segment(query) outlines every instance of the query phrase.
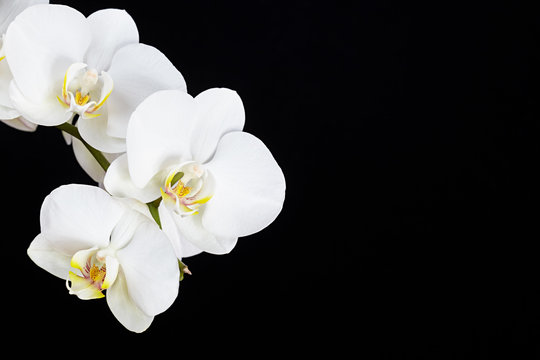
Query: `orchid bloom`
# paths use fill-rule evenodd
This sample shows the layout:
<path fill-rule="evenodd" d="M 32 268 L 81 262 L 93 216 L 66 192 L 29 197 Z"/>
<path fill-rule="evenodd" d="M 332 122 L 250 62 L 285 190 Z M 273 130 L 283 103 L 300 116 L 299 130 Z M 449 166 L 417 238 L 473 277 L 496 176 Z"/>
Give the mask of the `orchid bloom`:
<path fill-rule="evenodd" d="M 245 119 L 243 104 L 236 92 L 222 88 L 206 90 L 194 98 L 185 92 L 170 90 L 156 92 L 141 103 L 132 115 L 127 132 L 127 153 L 117 158 L 110 166 L 105 176 L 104 185 L 107 191 L 116 196 L 134 198 L 142 202 L 148 202 L 162 199 L 158 209 L 162 228 L 172 242 L 178 257 L 193 255 L 201 251 L 222 255 L 231 251 L 240 237 L 258 232 L 273 222 L 282 209 L 285 192 L 285 178 L 279 166 L 266 146 L 254 136 L 242 131 Z"/>
<path fill-rule="evenodd" d="M 186 91 L 186 85 L 182 76 L 166 56 L 154 47 L 139 43 L 138 30 L 132 18 L 124 10 L 112 9 L 99 10 L 87 17 L 71 7 L 60 5 L 37 5 L 23 10 L 8 27 L 4 43 L 6 57 L 13 76 L 9 89 L 10 99 L 16 109 L 27 120 L 39 125 L 53 126 L 72 121 L 75 114 L 79 115 L 77 126 L 83 139 L 95 148 L 105 153 L 121 153 L 125 151 L 125 140 L 129 118 L 132 112 L 143 99 L 158 90 L 171 89 Z"/>
<path fill-rule="evenodd" d="M 115 317 L 128 329 L 135 332 L 141 332 L 147 329 L 156 315 L 166 310 L 174 301 L 178 295 L 180 273 L 177 260 L 170 242 L 155 223 L 138 212 L 128 207 L 120 200 L 113 198 L 103 190 L 97 187 L 71 184 L 59 187 L 45 198 L 40 214 L 41 232 L 28 247 L 28 255 L 39 266 L 52 274 L 65 280 L 69 293 L 85 300 L 106 297 L 107 303 Z"/>
<path fill-rule="evenodd" d="M 21 117 L 19 112 L 14 108 L 9 97 L 9 85 L 12 79 L 12 75 L 5 57 L 5 51 L 3 45 L 3 39 L 8 26 L 18 14 L 28 7 L 37 4 L 46 4 L 49 0 L 20 0 L 16 1 L 0 1 L 0 120 L 10 126 L 19 130 L 30 132 L 36 130 L 37 125 L 28 121 Z"/>

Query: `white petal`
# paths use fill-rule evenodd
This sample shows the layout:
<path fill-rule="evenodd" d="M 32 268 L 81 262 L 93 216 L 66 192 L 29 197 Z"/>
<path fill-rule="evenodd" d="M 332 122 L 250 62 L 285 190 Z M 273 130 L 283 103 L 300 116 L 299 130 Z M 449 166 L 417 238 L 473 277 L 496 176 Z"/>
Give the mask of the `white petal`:
<path fill-rule="evenodd" d="M 84 118 L 80 117 L 77 124 L 81 137 L 90 145 L 100 151 L 110 153 L 118 153 L 125 152 L 126 148 L 125 139 L 109 136 L 107 132 L 107 114 L 102 112 L 102 115 L 94 118 Z"/>
<path fill-rule="evenodd" d="M 92 41 L 86 55 L 86 63 L 92 68 L 99 70 L 107 70 L 110 66 L 114 53 L 123 46 L 139 42 L 139 36 L 136 24 L 132 18 L 125 10 L 113 9 L 103 9 L 93 13 L 87 18 L 89 23 L 92 34 Z"/>
<path fill-rule="evenodd" d="M 37 125 L 29 122 L 25 120 L 25 119 L 21 117 L 18 117 L 13 119 L 7 120 L 2 120 L 3 122 L 11 127 L 15 128 L 15 129 L 27 132 L 33 132 L 37 129 Z"/>
<path fill-rule="evenodd" d="M 122 48 L 114 55 L 109 72 L 115 84 L 115 88 L 108 101 L 109 105 L 109 115 L 108 132 L 110 136 L 122 137 L 126 136 L 129 118 L 137 106 L 147 97 L 157 91 L 162 90 L 176 89 L 186 92 L 186 85 L 183 76 L 166 57 L 165 55 L 155 48 L 144 44 L 132 44 Z"/>
<path fill-rule="evenodd" d="M 54 275 L 65 280 L 68 278 L 69 271 L 72 270 L 70 264 L 72 254 L 67 254 L 58 249 L 41 234 L 39 234 L 31 243 L 27 251 L 28 256 L 30 257 L 32 261 L 45 270 Z"/>
<path fill-rule="evenodd" d="M 117 259 L 115 257 L 111 256 L 107 256 L 106 259 L 106 275 L 104 281 L 102 285 L 102 289 L 107 289 L 111 287 L 115 282 L 118 275 L 119 269 L 119 263 Z"/>
<path fill-rule="evenodd" d="M 71 137 L 72 144 L 75 157 L 77 161 L 83 170 L 97 183 L 102 182 L 105 175 L 105 171 L 103 169 L 91 154 L 86 148 L 81 141 L 76 138 Z"/>
<path fill-rule="evenodd" d="M 8 26 L 14 19 L 18 14 L 28 7 L 33 5 L 40 4 L 46 4 L 50 1 L 46 0 L 26 0 L 8 1 L 2 0 L 4 1 L 0 1 L 0 34 L 4 34 L 6 31 Z"/>
<path fill-rule="evenodd" d="M 230 252 L 234 247 L 237 241 L 237 237 L 219 237 L 211 233 L 205 229 L 201 221 L 204 208 L 201 208 L 199 214 L 182 217 L 173 213 L 170 213 L 163 201 L 159 207 L 160 218 L 164 231 L 170 238 L 171 242 L 175 242 L 175 250 L 183 257 L 191 256 L 194 250 L 193 247 L 212 254 L 225 254 Z M 177 234 L 170 230 L 171 226 L 176 226 Z M 191 243 L 191 246 L 185 243 Z"/>
<path fill-rule="evenodd" d="M 36 103 L 44 102 L 52 96 L 53 100 L 60 93 L 64 75 L 68 66 L 75 62 L 80 62 L 83 58 L 91 39 L 91 34 L 85 16 L 71 7 L 60 5 L 36 5 L 25 10 L 12 22 L 7 31 L 4 44 L 6 55 L 14 80 L 24 97 L 30 101 Z M 34 119 L 28 118 L 30 120 L 37 123 Z"/>
<path fill-rule="evenodd" d="M 134 210 L 145 216 L 149 219 L 153 221 L 154 221 L 152 216 L 146 203 L 144 203 L 132 198 L 121 198 L 117 197 L 117 199 L 123 203 L 127 208 Z"/>
<path fill-rule="evenodd" d="M 70 141 L 72 141 L 73 150 L 75 157 L 77 161 L 81 167 L 95 182 L 100 183 L 104 181 L 105 172 L 101 166 L 93 156 L 84 145 L 81 141 L 74 137 L 70 137 Z M 118 157 L 119 154 L 114 154 L 102 153 L 109 162 L 111 162 Z"/>
<path fill-rule="evenodd" d="M 202 252 L 202 250 L 198 248 L 192 243 L 184 239 L 181 235 L 180 231 L 177 226 L 173 218 L 174 214 L 170 212 L 162 202 L 158 208 L 162 230 L 167 236 L 171 242 L 178 260 L 179 259 L 196 255 Z"/>
<path fill-rule="evenodd" d="M 150 202 L 160 197 L 160 189 L 167 174 L 162 175 L 162 171 L 155 176 L 142 188 L 138 188 L 132 181 L 128 168 L 128 159 L 126 153 L 113 161 L 108 169 L 103 182 L 106 189 L 109 193 L 117 197 L 134 198 L 144 203 Z"/>
<path fill-rule="evenodd" d="M 161 170 L 169 166 L 177 165 L 187 160 L 191 160 L 191 155 L 189 149 L 189 130 L 194 119 L 195 109 L 193 98 L 185 92 L 174 90 L 156 92 L 144 100 L 137 108 L 131 118 L 126 140 L 127 146 L 129 169 L 133 182 L 137 187 L 142 188 Z"/>
<path fill-rule="evenodd" d="M 92 281 L 90 279 L 81 277 L 73 272 L 69 272 L 69 283 L 66 283 L 70 295 L 76 295 L 79 299 L 84 300 L 88 300 L 102 298 L 105 296 L 97 287 L 93 285 Z"/>
<path fill-rule="evenodd" d="M 153 320 L 154 316 L 150 316 L 141 311 L 132 300 L 128 292 L 127 284 L 121 268 L 113 285 L 107 290 L 106 299 L 107 303 L 113 314 L 122 325 L 131 331 L 139 333 L 144 331 L 149 327 Z"/>
<path fill-rule="evenodd" d="M 4 113 L 7 110 L 11 110 L 13 113 L 13 106 L 10 99 L 9 94 L 9 85 L 13 78 L 7 62 L 5 59 L 0 60 L 0 115 L 0 119 L 8 119 L 17 117 L 18 113 L 16 112 L 15 116 L 6 117 Z M 2 47 L 2 41 L 0 38 L 0 58 L 5 57 L 5 53 Z M 6 108 L 6 110 L 2 110 L 2 108 Z"/>
<path fill-rule="evenodd" d="M 113 230 L 111 237 L 111 241 L 110 248 L 115 250 L 115 251 L 123 248 L 129 244 L 141 223 L 148 221 L 148 219 L 142 214 L 136 211 L 130 209 L 126 211 Z"/>
<path fill-rule="evenodd" d="M 88 259 L 94 255 L 98 251 L 98 247 L 94 246 L 94 247 L 87 249 L 83 249 L 76 252 L 73 256 L 70 263 L 73 268 L 78 269 L 82 272 L 83 270 L 86 266 Z"/>
<path fill-rule="evenodd" d="M 45 198 L 41 210 L 40 219 L 42 233 L 55 248 L 67 254 L 73 254 L 77 251 L 95 246 L 100 247 L 106 247 L 109 243 L 109 238 L 114 227 L 125 211 L 124 206 L 100 188 L 94 186 L 70 184 L 62 186 L 54 190 Z"/>
<path fill-rule="evenodd" d="M 67 111 L 53 95 L 41 101 L 36 102 L 29 99 L 22 93 L 14 81 L 12 81 L 9 88 L 10 98 L 14 107 L 26 120 L 38 125 L 51 126 L 59 125 L 71 119 L 73 115 L 72 113 Z M 61 87 L 59 91 L 61 92 Z"/>
<path fill-rule="evenodd" d="M 102 115 L 103 110 L 101 109 L 112 92 L 114 88 L 114 84 L 112 79 L 106 71 L 102 71 L 100 75 L 102 79 L 103 83 L 100 91 L 100 95 L 98 100 L 95 105 L 88 109 L 89 113 L 83 113 L 83 117 L 94 118 Z"/>
<path fill-rule="evenodd" d="M 62 90 L 66 92 L 73 87 L 78 88 L 80 85 L 78 78 L 86 72 L 87 68 L 87 64 L 81 62 L 77 62 L 70 65 L 67 69 L 64 75 L 63 85 L 62 86 Z M 68 94 L 62 93 L 62 98 L 67 95 Z M 77 84 L 74 87 L 73 83 Z"/>
<path fill-rule="evenodd" d="M 203 215 L 202 221 L 206 229 L 219 236 L 245 236 L 260 231 L 274 221 L 282 208 L 285 194 L 285 180 L 281 169 L 266 146 L 254 136 L 244 132 L 235 132 L 227 134 L 221 139 L 214 157 L 206 166 L 215 177 L 215 189 L 213 197 L 206 205 L 206 210 Z"/>
<path fill-rule="evenodd" d="M 141 222 L 131 240 L 126 246 L 116 252 L 116 256 L 125 275 L 129 294 L 134 303 L 147 315 L 156 315 L 166 310 L 174 301 L 178 294 L 180 272 L 176 256 L 168 239 L 155 223 L 141 216 Z"/>
<path fill-rule="evenodd" d="M 224 88 L 213 88 L 205 91 L 196 96 L 195 100 L 197 108 L 197 119 L 191 133 L 192 142 L 191 149 L 193 156 L 193 160 L 202 163 L 206 162 L 214 153 L 220 138 L 225 134 L 232 131 L 240 131 L 244 128 L 245 114 L 242 101 L 236 92 L 232 90 Z"/>
<path fill-rule="evenodd" d="M 64 131 L 61 132 L 64 139 L 64 140 L 68 146 L 72 144 L 72 140 L 73 136 Z M 73 124 L 73 123 L 73 117 L 66 122 L 71 125 Z"/>
<path fill-rule="evenodd" d="M 9 121 L 18 118 L 20 115 L 20 113 L 12 107 L 11 103 L 11 99 L 9 102 L 10 104 L 9 106 L 5 106 L 0 104 L 0 120 L 4 121 L 7 120 Z"/>

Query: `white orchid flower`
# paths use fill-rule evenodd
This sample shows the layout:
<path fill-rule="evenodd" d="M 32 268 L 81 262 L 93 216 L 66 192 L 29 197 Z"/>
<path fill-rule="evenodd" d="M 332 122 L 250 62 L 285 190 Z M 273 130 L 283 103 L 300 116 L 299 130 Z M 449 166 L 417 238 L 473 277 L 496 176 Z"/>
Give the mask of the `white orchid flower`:
<path fill-rule="evenodd" d="M 157 92 L 143 101 L 132 115 L 127 133 L 127 153 L 117 158 L 108 169 L 104 181 L 105 188 L 113 195 L 135 198 L 142 202 L 148 202 L 163 198 L 158 208 L 163 230 L 170 238 L 178 256 L 189 256 L 201 251 L 222 255 L 231 251 L 240 237 L 258 232 L 273 222 L 281 210 L 284 201 L 285 187 L 284 175 L 267 147 L 256 137 L 242 131 L 245 118 L 243 104 L 237 93 L 231 90 L 218 88 L 205 91 L 194 98 L 185 92 L 171 90 Z"/>
<path fill-rule="evenodd" d="M 3 39 L 8 26 L 18 14 L 28 7 L 37 4 L 47 4 L 49 0 L 14 0 L 10 1 L 2 0 L 0 2 L 0 120 L 10 126 L 19 130 L 30 132 L 36 130 L 37 125 L 30 122 L 21 117 L 19 112 L 14 108 L 9 97 L 9 85 L 12 79 L 12 75 L 5 57 L 5 53 L 3 45 Z"/>
<path fill-rule="evenodd" d="M 156 315 L 166 310 L 174 301 L 178 295 L 180 273 L 177 260 L 170 242 L 156 224 L 138 212 L 125 206 L 122 201 L 113 198 L 103 190 L 97 187 L 71 184 L 57 188 L 44 200 L 40 214 L 41 232 L 33 241 L 28 250 L 28 255 L 39 266 L 52 274 L 65 280 L 70 293 L 82 299 L 105 298 L 112 312 L 122 325 L 133 332 L 141 332 L 147 329 Z"/>
<path fill-rule="evenodd" d="M 87 17 L 71 7 L 60 5 L 36 5 L 25 10 L 8 26 L 4 46 L 7 60 L 13 76 L 9 89 L 10 98 L 15 108 L 28 120 L 38 125 L 53 126 L 70 121 L 75 114 L 79 115 L 77 126 L 83 139 L 95 148 L 105 153 L 122 153 L 125 149 L 125 139 L 129 117 L 137 105 L 146 97 L 157 90 L 168 89 L 186 90 L 186 84 L 181 74 L 162 52 L 153 47 L 139 43 L 138 30 L 132 18 L 124 10 L 110 9 L 100 10 Z"/>

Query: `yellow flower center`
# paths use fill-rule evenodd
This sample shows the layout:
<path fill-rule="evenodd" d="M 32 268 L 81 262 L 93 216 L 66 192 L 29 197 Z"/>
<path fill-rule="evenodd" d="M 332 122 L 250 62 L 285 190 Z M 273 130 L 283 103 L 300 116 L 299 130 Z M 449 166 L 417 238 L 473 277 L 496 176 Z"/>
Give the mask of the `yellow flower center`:
<path fill-rule="evenodd" d="M 61 91 L 61 96 L 57 96 L 58 101 L 69 111 L 77 113 L 83 117 L 88 118 L 96 117 L 101 115 L 95 112 L 102 107 L 112 91 L 113 87 L 113 83 L 111 78 L 105 71 L 98 74 L 97 70 L 88 68 L 86 64 L 82 63 L 73 63 L 67 70 L 65 74 Z"/>
<path fill-rule="evenodd" d="M 193 215 L 198 214 L 198 210 L 200 206 L 210 200 L 212 196 L 205 187 L 206 172 L 202 166 L 193 162 L 191 162 L 172 170 L 166 178 L 164 186 L 160 189 L 163 201 L 179 215 Z"/>
<path fill-rule="evenodd" d="M 89 277 L 94 283 L 98 283 L 101 284 L 105 278 L 106 274 L 106 266 L 104 265 L 101 267 L 96 266 L 98 265 L 93 264 L 89 272 Z"/>
<path fill-rule="evenodd" d="M 76 91 L 75 100 L 77 104 L 77 105 L 82 106 L 86 104 L 90 99 L 90 95 L 88 94 L 82 96 L 80 89 Z"/>
<path fill-rule="evenodd" d="M 76 295 L 82 299 L 94 299 L 104 297 L 103 291 L 110 287 L 114 281 L 116 277 L 118 269 L 118 263 L 115 259 L 110 250 L 104 249 L 91 248 L 86 250 L 81 250 L 74 254 L 71 260 L 71 266 L 75 269 L 77 269 L 81 272 L 78 274 L 72 271 L 69 272 L 69 276 L 66 285 L 69 290 L 70 294 Z M 112 264 L 108 275 L 106 263 Z"/>

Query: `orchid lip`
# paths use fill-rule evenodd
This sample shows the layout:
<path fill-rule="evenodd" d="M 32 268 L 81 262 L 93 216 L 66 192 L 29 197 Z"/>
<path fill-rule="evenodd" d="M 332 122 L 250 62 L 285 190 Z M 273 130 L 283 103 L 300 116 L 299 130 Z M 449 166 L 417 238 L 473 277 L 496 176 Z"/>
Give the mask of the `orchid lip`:
<path fill-rule="evenodd" d="M 110 249 L 98 249 L 94 247 L 86 250 L 81 250 L 74 254 L 71 260 L 71 266 L 79 271 L 79 275 L 70 270 L 66 285 L 70 294 L 75 295 L 84 300 L 101 298 L 105 296 L 102 291 L 110 287 L 116 278 L 118 270 L 118 263 L 114 256 L 114 252 Z"/>
<path fill-rule="evenodd" d="M 167 176 L 164 186 L 160 189 L 162 198 L 165 204 L 177 214 L 183 216 L 194 215 L 198 214 L 199 207 L 210 200 L 212 196 L 206 183 L 209 174 L 203 166 L 193 161 L 182 164 L 172 169 Z"/>
<path fill-rule="evenodd" d="M 95 112 L 103 106 L 113 90 L 113 82 L 111 77 L 103 70 L 99 75 L 97 70 L 89 68 L 85 63 L 75 63 L 68 67 L 64 76 L 61 93 L 61 96 L 57 96 L 58 101 L 69 111 L 76 113 L 85 118 L 92 118 L 102 115 Z"/>

